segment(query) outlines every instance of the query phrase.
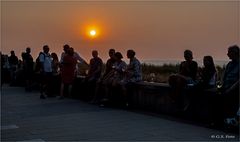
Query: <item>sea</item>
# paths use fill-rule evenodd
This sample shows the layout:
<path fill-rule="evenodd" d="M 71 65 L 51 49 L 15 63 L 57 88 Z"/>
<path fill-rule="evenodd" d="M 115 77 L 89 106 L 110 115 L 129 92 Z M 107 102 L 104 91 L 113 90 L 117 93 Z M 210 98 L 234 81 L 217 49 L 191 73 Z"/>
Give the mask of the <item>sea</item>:
<path fill-rule="evenodd" d="M 168 65 L 176 65 L 181 63 L 183 61 L 181 60 L 167 60 L 155 59 L 153 60 L 142 60 L 141 63 L 150 64 L 148 65 L 152 64 L 151 65 L 161 66 L 165 64 Z M 222 67 L 226 66 L 229 61 L 225 60 L 214 60 L 215 66 L 219 66 Z M 198 64 L 199 66 L 203 66 L 203 61 L 201 60 L 195 60 Z"/>

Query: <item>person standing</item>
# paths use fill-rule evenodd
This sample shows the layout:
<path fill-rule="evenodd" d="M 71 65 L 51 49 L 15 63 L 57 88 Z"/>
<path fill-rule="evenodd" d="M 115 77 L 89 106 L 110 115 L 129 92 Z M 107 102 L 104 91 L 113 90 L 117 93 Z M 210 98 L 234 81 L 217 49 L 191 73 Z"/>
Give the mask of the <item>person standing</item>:
<path fill-rule="evenodd" d="M 57 96 L 55 95 L 59 93 L 59 89 L 61 85 L 60 69 L 60 63 L 58 57 L 56 53 L 51 53 L 52 61 L 52 77 L 51 88 L 52 92 L 51 96 Z"/>
<path fill-rule="evenodd" d="M 66 43 L 63 47 L 64 52 L 62 52 L 60 62 L 61 64 L 63 61 L 64 56 L 66 56 L 69 48 L 71 47 L 67 44 Z M 78 53 L 74 51 L 73 56 L 75 59 L 81 63 L 83 63 L 87 64 L 87 63 Z"/>
<path fill-rule="evenodd" d="M 76 58 L 73 57 L 74 53 L 74 49 L 72 48 L 68 48 L 70 49 L 66 50 L 66 54 L 63 58 L 61 72 L 61 79 L 62 79 L 60 91 L 60 95 L 59 99 L 63 99 L 65 95 L 71 95 L 73 80 L 74 82 L 75 76 L 76 65 L 77 61 Z M 64 88 L 65 88 L 67 87 L 68 94 L 64 94 Z"/>
<path fill-rule="evenodd" d="M 10 57 L 8 59 L 10 67 L 10 74 L 11 80 L 10 81 L 10 85 L 14 85 L 16 81 L 16 74 L 18 63 L 18 57 L 16 56 L 14 51 L 13 50 L 9 53 L 11 53 Z"/>
<path fill-rule="evenodd" d="M 73 57 L 77 60 L 76 69 L 77 72 L 81 70 L 79 67 L 81 67 L 78 65 L 87 65 L 88 67 L 88 63 L 75 51 L 74 50 Z M 68 50 L 70 47 L 68 44 L 65 44 L 63 47 L 63 51 L 65 52 L 62 52 L 60 60 L 60 67 L 62 67 L 63 59 L 67 54 Z M 84 72 L 85 74 L 85 71 Z"/>
<path fill-rule="evenodd" d="M 9 69 L 10 68 L 8 59 L 8 55 L 6 55 L 2 54 L 1 57 L 1 72 L 2 70 L 1 74 L 2 72 L 1 77 L 1 87 L 4 83 L 8 83 L 9 81 L 10 76 Z"/>
<path fill-rule="evenodd" d="M 54 76 L 55 76 L 59 75 L 60 71 L 59 68 L 60 70 L 60 63 L 58 57 L 56 53 L 51 53 L 52 61 L 52 71 Z"/>
<path fill-rule="evenodd" d="M 27 46 L 26 51 L 25 53 L 22 53 L 23 67 L 24 73 L 24 77 L 26 81 L 26 85 L 25 90 L 27 91 L 31 91 L 32 87 L 31 88 L 32 84 L 33 76 L 34 72 L 33 67 L 34 63 L 33 62 L 33 58 L 31 54 L 31 49 L 32 48 L 28 47 Z"/>
<path fill-rule="evenodd" d="M 49 55 L 49 50 L 50 50 L 48 45 L 44 45 L 43 48 L 43 53 L 42 51 L 39 55 L 39 60 L 41 64 L 41 68 L 40 70 L 42 77 L 41 84 L 41 88 L 40 93 L 41 93 L 40 97 L 41 99 L 45 99 L 46 98 L 45 95 L 50 95 L 51 92 L 50 91 L 51 87 L 50 89 L 50 84 L 52 77 L 52 58 L 50 54 Z"/>

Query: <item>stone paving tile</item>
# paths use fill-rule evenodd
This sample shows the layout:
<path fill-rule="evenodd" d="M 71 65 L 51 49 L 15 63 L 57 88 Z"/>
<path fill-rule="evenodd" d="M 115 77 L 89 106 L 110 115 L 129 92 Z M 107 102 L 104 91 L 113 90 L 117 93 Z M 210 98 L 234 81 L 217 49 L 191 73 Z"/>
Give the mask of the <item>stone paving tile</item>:
<path fill-rule="evenodd" d="M 165 118 L 157 117 L 139 113 L 119 109 L 109 108 L 102 108 L 95 105 L 91 105 L 81 101 L 68 99 L 58 100 L 55 98 L 49 98 L 45 100 L 40 100 L 38 92 L 25 93 L 23 88 L 16 88 L 4 87 L 1 95 L 2 103 L 2 125 L 17 125 L 19 128 L 11 130 L 5 130 L 1 132 L 1 141 L 27 141 L 31 140 L 48 141 L 127 141 L 180 141 L 178 140 L 184 141 L 189 140 L 193 141 L 197 140 L 208 141 L 217 140 L 210 137 L 212 135 L 234 135 L 219 131 L 181 122 L 169 120 Z M 235 139 L 229 139 L 232 140 L 236 140 L 238 135 L 236 135 Z"/>

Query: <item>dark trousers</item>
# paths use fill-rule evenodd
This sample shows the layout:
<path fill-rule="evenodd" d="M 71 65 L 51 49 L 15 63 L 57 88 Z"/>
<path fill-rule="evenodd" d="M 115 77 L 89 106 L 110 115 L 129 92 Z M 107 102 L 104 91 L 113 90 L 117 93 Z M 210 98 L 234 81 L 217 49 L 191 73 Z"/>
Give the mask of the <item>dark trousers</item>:
<path fill-rule="evenodd" d="M 41 94 L 45 93 L 47 95 L 51 95 L 52 91 L 51 89 L 52 87 L 51 88 L 52 82 L 52 72 L 44 72 L 40 75 L 42 76 L 41 83 L 41 87 L 40 92 Z"/>

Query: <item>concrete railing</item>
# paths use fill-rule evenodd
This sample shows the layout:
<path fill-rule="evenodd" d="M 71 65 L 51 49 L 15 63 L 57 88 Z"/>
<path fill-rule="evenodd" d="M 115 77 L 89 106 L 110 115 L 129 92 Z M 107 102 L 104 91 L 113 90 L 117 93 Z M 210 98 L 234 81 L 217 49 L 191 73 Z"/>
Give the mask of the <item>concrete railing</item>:
<path fill-rule="evenodd" d="M 140 82 L 135 84 L 132 99 L 133 106 L 140 108 L 147 109 L 158 112 L 171 113 L 175 112 L 174 105 L 172 100 L 170 97 L 171 89 L 169 85 L 164 83 L 156 83 L 144 82 Z"/>
<path fill-rule="evenodd" d="M 172 96 L 173 90 L 167 83 L 155 83 L 145 82 L 135 83 L 133 94 L 132 92 L 132 102 L 133 106 L 137 108 L 144 109 L 152 111 L 159 113 L 176 114 L 182 113 L 183 114 L 188 114 L 188 116 L 197 118 L 204 121 L 208 121 L 210 119 L 211 113 L 210 111 L 212 104 L 211 104 L 213 99 L 210 97 L 216 96 L 214 91 L 204 90 L 197 90 L 190 88 L 185 89 L 181 92 L 183 96 L 182 100 L 184 105 L 186 105 L 186 110 L 179 109 L 178 107 L 179 107 L 170 96 Z"/>
<path fill-rule="evenodd" d="M 139 82 L 134 84 L 128 95 L 130 96 L 130 102 L 133 107 L 139 109 L 143 109 L 160 113 L 174 114 L 178 112 L 178 109 L 176 105 L 170 97 L 173 90 L 167 83 L 142 82 Z M 197 99 L 193 100 L 195 101 L 189 103 L 191 104 L 189 113 L 196 116 L 199 116 L 199 118 L 205 118 L 209 117 L 209 96 L 213 93 L 207 91 L 195 92 L 190 90 L 190 91 L 186 90 L 188 96 L 197 96 Z M 92 99 L 95 89 L 96 85 L 95 87 L 94 85 L 89 87 L 84 81 L 84 78 L 80 77 L 75 80 L 73 87 L 73 95 L 75 98 L 84 100 L 89 101 Z M 59 94 L 60 80 L 58 79 L 54 81 L 55 87 L 55 95 Z M 119 92 L 115 93 L 119 95 Z M 186 99 L 185 101 L 190 101 Z M 20 81 L 23 82 L 25 81 Z"/>
<path fill-rule="evenodd" d="M 175 114 L 179 112 L 179 109 L 177 105 L 170 96 L 172 95 L 173 91 L 173 89 L 166 83 L 139 82 L 132 85 L 132 86 L 128 88 L 128 97 L 131 107 L 138 109 L 142 109 L 158 113 Z M 183 93 L 184 97 L 182 101 L 188 106 L 187 110 L 184 112 L 180 109 L 180 113 L 186 113 L 186 112 L 190 114 L 203 119 L 207 119 L 209 116 L 209 97 L 208 99 L 209 92 L 204 91 L 198 92 L 194 92 L 194 90 L 189 89 L 185 89 Z M 90 101 L 93 96 L 95 88 L 95 86 L 86 86 L 85 82 L 80 78 L 78 78 L 75 83 L 73 87 L 75 94 L 76 98 L 78 98 L 84 100 Z M 115 95 L 119 95 L 120 91 L 118 91 L 113 94 Z M 117 99 L 117 101 L 122 101 L 118 99 Z"/>

